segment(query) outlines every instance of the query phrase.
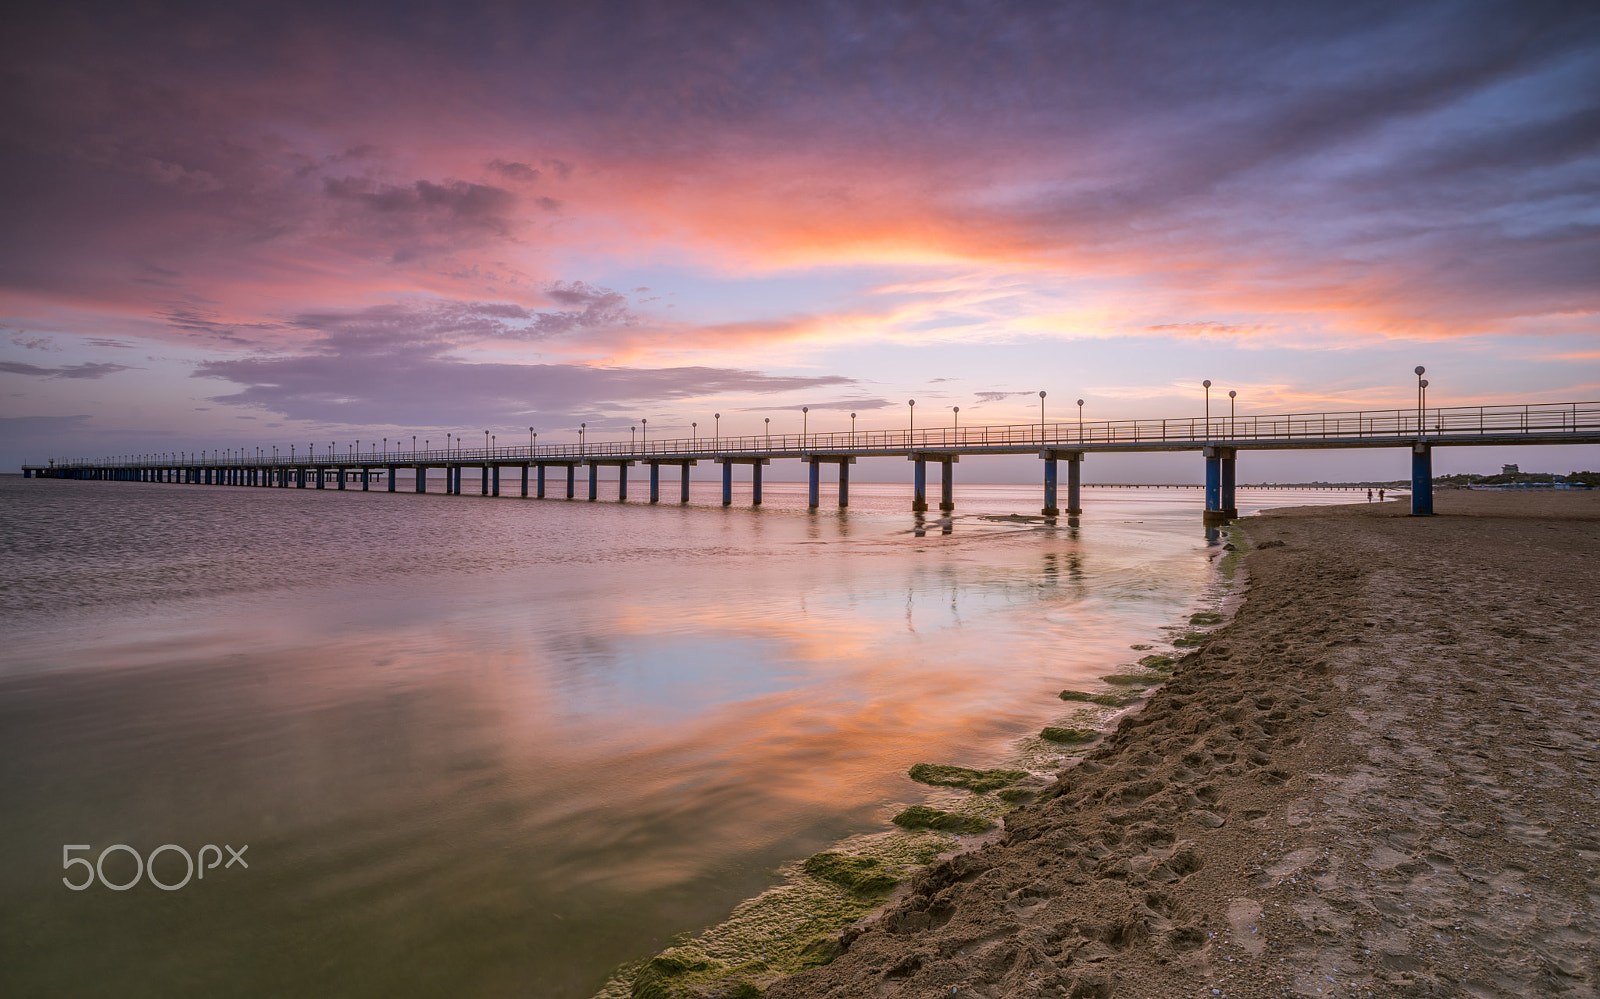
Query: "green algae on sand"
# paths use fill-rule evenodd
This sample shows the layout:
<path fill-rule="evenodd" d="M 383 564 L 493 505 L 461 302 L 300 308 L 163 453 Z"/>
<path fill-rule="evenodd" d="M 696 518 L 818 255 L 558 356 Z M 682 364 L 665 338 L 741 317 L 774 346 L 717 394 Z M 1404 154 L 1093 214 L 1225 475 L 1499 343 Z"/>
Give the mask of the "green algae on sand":
<path fill-rule="evenodd" d="M 1094 729 L 1050 726 L 1043 729 L 1040 734 L 1040 738 L 1053 742 L 1067 744 L 1077 744 L 1092 741 L 1098 734 Z"/>
<path fill-rule="evenodd" d="M 1220 624 L 1225 620 L 1225 616 L 1219 613 L 1213 612 L 1198 612 L 1190 616 L 1189 623 L 1192 626 L 1207 626 Z"/>
<path fill-rule="evenodd" d="M 801 868 L 809 875 L 856 892 L 871 893 L 887 891 L 899 883 L 900 878 L 878 858 L 852 855 L 834 851 L 825 851 L 814 855 L 805 861 Z"/>
<path fill-rule="evenodd" d="M 1100 677 L 1103 682 L 1117 686 L 1134 687 L 1148 687 L 1164 682 L 1171 678 L 1165 674 L 1156 672 L 1134 674 L 1114 674 Z"/>
<path fill-rule="evenodd" d="M 1059 695 L 1060 699 L 1071 702 L 1086 702 L 1108 707 L 1120 707 L 1130 703 L 1137 699 L 1137 695 L 1099 694 L 1091 694 L 1087 692 L 1072 690 L 1062 690 Z"/>
<path fill-rule="evenodd" d="M 948 812 L 925 805 L 912 805 L 890 819 L 894 824 L 907 829 L 927 828 L 956 833 L 980 833 L 992 827 L 993 823 L 981 817 Z"/>
<path fill-rule="evenodd" d="M 1000 769 L 978 770 L 950 765 L 919 763 L 910 768 L 907 776 L 916 781 L 933 786 L 957 787 L 980 793 L 996 790 L 1027 778 L 1029 774 L 1023 770 Z"/>

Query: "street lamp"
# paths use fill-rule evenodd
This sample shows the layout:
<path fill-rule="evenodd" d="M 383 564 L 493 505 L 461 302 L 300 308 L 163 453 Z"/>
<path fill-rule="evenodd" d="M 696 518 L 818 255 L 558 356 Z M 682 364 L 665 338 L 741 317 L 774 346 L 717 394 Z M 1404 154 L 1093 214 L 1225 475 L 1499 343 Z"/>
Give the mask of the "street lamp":
<path fill-rule="evenodd" d="M 1082 442 L 1083 438 L 1083 412 L 1084 400 L 1081 398 L 1076 401 L 1078 409 L 1078 421 L 1079 441 Z"/>
<path fill-rule="evenodd" d="M 851 428 L 852 440 L 855 433 L 855 422 L 858 415 L 854 412 L 850 413 L 851 424 Z"/>
<path fill-rule="evenodd" d="M 770 437 L 770 417 L 764 418 L 766 443 L 768 449 L 770 450 L 771 446 Z"/>
<path fill-rule="evenodd" d="M 580 423 L 580 455 L 585 454 L 585 443 L 586 423 Z"/>
<path fill-rule="evenodd" d="M 714 413 L 714 447 L 720 446 L 720 413 Z"/>
<path fill-rule="evenodd" d="M 692 449 L 697 439 L 697 422 L 691 422 L 691 433 Z"/>
<path fill-rule="evenodd" d="M 1045 428 L 1045 400 L 1047 395 L 1046 391 L 1042 390 L 1038 393 L 1040 401 L 1041 421 L 1041 444 L 1044 442 L 1046 433 Z"/>
<path fill-rule="evenodd" d="M 909 427 L 908 444 L 914 443 L 914 413 L 915 399 L 908 399 Z"/>
<path fill-rule="evenodd" d="M 809 406 L 802 406 L 802 415 L 803 419 L 802 432 L 802 448 L 804 445 L 804 441 L 807 433 L 808 425 L 808 418 Z"/>
<path fill-rule="evenodd" d="M 1230 401 L 1230 439 L 1234 438 L 1236 435 L 1235 413 L 1236 415 L 1235 402 L 1237 394 L 1236 390 L 1230 390 L 1228 394 Z"/>
<path fill-rule="evenodd" d="M 485 448 L 486 452 L 489 448 L 490 442 L 490 435 L 488 430 L 484 430 L 485 440 Z"/>
<path fill-rule="evenodd" d="M 1425 382 L 1422 377 L 1426 370 L 1424 366 L 1419 365 L 1415 367 L 1414 372 L 1418 379 L 1418 419 L 1417 423 L 1419 435 L 1424 431 L 1424 416 Z"/>
<path fill-rule="evenodd" d="M 1209 379 L 1203 380 L 1203 385 L 1205 392 L 1205 419 L 1207 426 L 1205 432 L 1208 440 L 1210 436 L 1209 411 L 1209 389 L 1212 383 Z"/>
<path fill-rule="evenodd" d="M 647 426 L 648 422 L 647 418 L 641 418 L 641 429 L 640 433 L 641 439 L 641 443 L 647 443 Z"/>
<path fill-rule="evenodd" d="M 952 406 L 953 416 L 953 428 L 957 437 L 959 437 L 959 406 Z"/>
<path fill-rule="evenodd" d="M 530 454 L 533 452 L 535 435 L 534 428 L 530 426 L 528 429 L 530 436 Z"/>

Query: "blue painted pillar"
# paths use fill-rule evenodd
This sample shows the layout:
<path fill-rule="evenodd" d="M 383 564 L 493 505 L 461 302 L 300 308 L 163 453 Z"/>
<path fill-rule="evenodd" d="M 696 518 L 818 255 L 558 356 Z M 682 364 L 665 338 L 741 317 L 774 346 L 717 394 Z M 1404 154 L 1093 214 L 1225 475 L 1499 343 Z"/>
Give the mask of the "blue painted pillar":
<path fill-rule="evenodd" d="M 337 470 L 337 489 L 342 490 L 346 489 L 346 470 L 342 468 Z"/>
<path fill-rule="evenodd" d="M 300 467 L 297 471 L 297 488 L 304 489 L 307 487 L 307 471 L 304 467 Z"/>
<path fill-rule="evenodd" d="M 1220 503 L 1223 514 L 1230 518 L 1238 517 L 1235 496 L 1236 452 L 1228 451 L 1220 459 Z"/>
<path fill-rule="evenodd" d="M 521 466 L 521 485 L 520 494 L 522 498 L 526 498 L 529 493 L 529 466 L 525 464 Z"/>
<path fill-rule="evenodd" d="M 489 494 L 490 480 L 490 466 L 484 465 L 480 467 L 480 494 L 486 496 Z"/>
<path fill-rule="evenodd" d="M 681 464 L 680 495 L 680 503 L 687 504 L 690 500 L 690 463 L 685 462 Z"/>
<path fill-rule="evenodd" d="M 1067 463 L 1068 491 L 1067 512 L 1071 517 L 1082 513 L 1081 501 L 1081 465 L 1083 457 L 1082 451 L 1069 456 Z"/>
<path fill-rule="evenodd" d="M 1059 514 L 1059 509 L 1057 503 L 1057 492 L 1058 470 L 1057 460 L 1053 452 L 1047 452 L 1044 457 L 1044 504 L 1041 511 L 1043 516 L 1055 516 Z"/>
<path fill-rule="evenodd" d="M 912 510 L 916 512 L 923 512 L 927 510 L 926 495 L 926 463 L 924 458 L 913 456 L 914 468 L 914 492 Z"/>
<path fill-rule="evenodd" d="M 660 466 L 658 462 L 651 462 L 649 466 L 650 470 L 650 490 L 649 503 L 654 504 L 659 503 L 659 494 Z"/>
<path fill-rule="evenodd" d="M 1412 461 L 1411 516 L 1434 516 L 1431 463 L 1431 445 L 1419 442 L 1413 446 Z"/>
<path fill-rule="evenodd" d="M 762 463 L 758 460 L 752 464 L 753 473 L 752 480 L 752 506 L 760 506 L 762 503 Z"/>
<path fill-rule="evenodd" d="M 722 467 L 723 474 L 722 489 L 722 505 L 726 507 L 731 505 L 732 501 L 732 463 L 724 461 Z"/>
<path fill-rule="evenodd" d="M 946 456 L 941 462 L 941 496 L 940 511 L 945 512 L 950 512 L 954 510 L 953 497 L 953 458 Z"/>
<path fill-rule="evenodd" d="M 588 497 L 589 501 L 597 501 L 598 491 L 597 465 L 590 463 L 588 467 L 589 471 L 588 488 Z"/>
<path fill-rule="evenodd" d="M 426 474 L 427 470 L 425 466 L 414 466 L 414 488 L 415 492 L 420 493 L 426 492 Z M 448 478 L 450 471 L 448 466 L 446 467 L 447 483 L 447 494 L 448 492 Z"/>
<path fill-rule="evenodd" d="M 387 491 L 392 493 L 396 491 L 396 466 L 386 466 Z"/>
<path fill-rule="evenodd" d="M 618 477 L 619 484 L 618 491 L 618 502 L 625 502 L 627 498 L 628 472 L 628 467 L 626 463 L 622 463 L 617 466 L 619 474 Z"/>
<path fill-rule="evenodd" d="M 575 497 L 575 472 L 576 466 L 572 464 L 565 465 L 566 473 L 566 499 L 570 500 Z"/>
<path fill-rule="evenodd" d="M 491 468 L 492 482 L 492 495 L 496 497 L 500 496 L 500 480 L 501 466 L 496 464 Z"/>
<path fill-rule="evenodd" d="M 361 475 L 362 491 L 369 491 L 371 469 L 368 467 L 364 467 L 361 471 Z"/>
<path fill-rule="evenodd" d="M 810 458 L 809 463 L 808 509 L 815 510 L 819 507 L 820 462 L 815 458 Z"/>
<path fill-rule="evenodd" d="M 537 466 L 536 477 L 536 498 L 541 499 L 546 498 L 546 466 L 542 464 Z"/>
<path fill-rule="evenodd" d="M 839 465 L 839 507 L 843 509 L 848 507 L 849 497 L 849 462 L 842 459 Z"/>
<path fill-rule="evenodd" d="M 1221 511 L 1221 476 L 1220 459 L 1213 449 L 1207 448 L 1205 457 L 1206 467 L 1205 500 L 1205 511 L 1209 513 L 1216 513 Z"/>

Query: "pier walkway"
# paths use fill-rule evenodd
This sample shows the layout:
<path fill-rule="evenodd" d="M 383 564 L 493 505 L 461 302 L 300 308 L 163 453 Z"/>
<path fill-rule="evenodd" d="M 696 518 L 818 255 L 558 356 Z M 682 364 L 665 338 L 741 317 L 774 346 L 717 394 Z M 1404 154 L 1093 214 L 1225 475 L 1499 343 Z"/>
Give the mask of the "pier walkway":
<path fill-rule="evenodd" d="M 1058 462 L 1067 462 L 1067 514 L 1081 512 L 1081 463 L 1092 453 L 1199 451 L 1206 462 L 1205 513 L 1210 520 L 1235 516 L 1235 470 L 1240 451 L 1293 449 L 1406 448 L 1412 455 L 1412 513 L 1432 514 L 1432 449 L 1450 446 L 1600 444 L 1600 402 L 1565 403 L 1145 420 L 1069 421 L 794 434 L 603 441 L 475 449 L 369 452 L 242 456 L 171 456 L 53 462 L 23 467 L 26 476 L 271 487 L 383 486 L 395 493 L 402 470 L 410 473 L 412 491 L 426 492 L 429 469 L 444 469 L 447 494 L 462 495 L 462 471 L 475 469 L 482 495 L 500 496 L 503 469 L 520 471 L 520 496 L 533 496 L 547 498 L 547 470 L 559 470 L 566 499 L 574 499 L 578 468 L 587 468 L 587 499 L 598 500 L 600 467 L 618 469 L 618 499 L 627 499 L 628 467 L 648 465 L 650 502 L 660 502 L 662 465 L 679 468 L 679 502 L 689 502 L 689 468 L 703 461 L 722 465 L 722 503 L 732 505 L 734 466 L 750 465 L 752 504 L 761 504 L 762 468 L 777 458 L 809 464 L 809 506 L 820 506 L 820 466 L 830 463 L 838 468 L 838 505 L 849 506 L 849 465 L 868 457 L 903 457 L 914 462 L 913 511 L 927 511 L 927 464 L 940 465 L 940 511 L 953 510 L 954 465 L 962 458 L 1033 453 L 1043 460 L 1044 516 L 1058 515 Z"/>

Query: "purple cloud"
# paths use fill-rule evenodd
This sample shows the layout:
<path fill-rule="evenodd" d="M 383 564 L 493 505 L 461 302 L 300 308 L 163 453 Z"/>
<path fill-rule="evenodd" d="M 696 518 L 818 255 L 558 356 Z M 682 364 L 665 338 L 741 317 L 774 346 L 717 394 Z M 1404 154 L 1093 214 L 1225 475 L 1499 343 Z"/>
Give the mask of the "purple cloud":
<path fill-rule="evenodd" d="M 359 424 L 465 425 L 530 419 L 562 420 L 580 413 L 619 412 L 633 406 L 724 393 L 773 393 L 850 384 L 852 378 L 775 376 L 749 370 L 695 366 L 640 368 L 467 361 L 453 353 L 460 347 L 485 341 L 535 339 L 579 326 L 592 314 L 605 315 L 615 304 L 613 292 L 577 283 L 561 286 L 552 297 L 576 307 L 565 313 L 539 313 L 501 302 L 416 310 L 385 306 L 350 314 L 314 314 L 297 317 L 295 325 L 318 336 L 304 353 L 207 361 L 197 366 L 195 376 L 222 379 L 243 386 L 241 391 L 212 398 L 214 402 L 259 406 L 289 418 Z"/>
<path fill-rule="evenodd" d="M 129 366 L 107 363 L 83 363 L 58 367 L 43 367 L 20 362 L 0 361 L 0 372 L 40 377 L 75 379 L 96 379 L 122 371 L 131 370 Z"/>

